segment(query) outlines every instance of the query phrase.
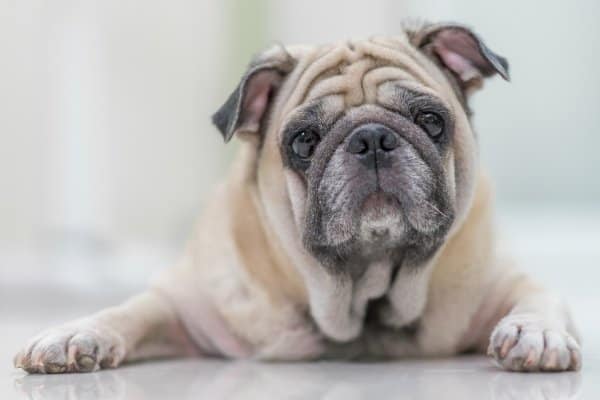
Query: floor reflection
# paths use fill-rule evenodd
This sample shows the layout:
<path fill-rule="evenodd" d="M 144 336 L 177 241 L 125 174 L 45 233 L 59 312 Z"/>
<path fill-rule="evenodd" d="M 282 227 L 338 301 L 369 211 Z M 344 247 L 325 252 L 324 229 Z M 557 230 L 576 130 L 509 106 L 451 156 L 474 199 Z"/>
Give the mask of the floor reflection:
<path fill-rule="evenodd" d="M 88 374 L 54 375 L 25 375 L 15 380 L 15 389 L 28 399 L 128 399 L 192 399 L 196 400 L 283 399 L 363 400 L 390 399 L 576 399 L 580 391 L 580 373 L 546 374 L 520 374 L 503 372 L 491 366 L 488 360 L 480 357 L 469 357 L 460 359 L 444 360 L 405 361 L 389 363 L 349 363 L 273 364 L 208 360 L 187 360 L 140 364 L 114 370 Z"/>

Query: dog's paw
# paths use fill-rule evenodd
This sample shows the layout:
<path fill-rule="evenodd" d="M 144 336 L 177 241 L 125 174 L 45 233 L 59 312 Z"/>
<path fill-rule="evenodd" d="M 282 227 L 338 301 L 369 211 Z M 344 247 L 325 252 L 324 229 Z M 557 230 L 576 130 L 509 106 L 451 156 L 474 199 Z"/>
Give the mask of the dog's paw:
<path fill-rule="evenodd" d="M 98 326 L 90 321 L 87 322 L 74 323 L 46 331 L 31 340 L 27 346 L 14 357 L 14 367 L 21 368 L 30 373 L 51 373 L 84 372 L 96 371 L 101 368 L 114 368 L 123 360 L 125 353 L 125 347 L 123 339 L 109 328 Z"/>
<path fill-rule="evenodd" d="M 492 332 L 487 353 L 494 358 L 499 365 L 505 369 L 513 371 L 556 371 L 579 370 L 581 366 L 581 357 L 580 348 L 576 340 L 566 332 L 561 332 L 549 327 L 533 315 L 510 315 L 501 320 Z"/>

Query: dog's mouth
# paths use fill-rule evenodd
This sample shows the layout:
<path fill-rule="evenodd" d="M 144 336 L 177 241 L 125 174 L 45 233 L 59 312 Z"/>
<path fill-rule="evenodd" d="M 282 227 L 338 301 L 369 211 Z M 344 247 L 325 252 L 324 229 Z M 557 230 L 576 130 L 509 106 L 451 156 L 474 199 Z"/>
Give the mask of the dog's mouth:
<path fill-rule="evenodd" d="M 396 242 L 405 234 L 406 229 L 400 204 L 397 198 L 391 194 L 378 190 L 368 195 L 367 195 L 360 208 L 359 231 L 361 241 L 369 243 L 375 242 L 379 243 L 384 242 Z"/>

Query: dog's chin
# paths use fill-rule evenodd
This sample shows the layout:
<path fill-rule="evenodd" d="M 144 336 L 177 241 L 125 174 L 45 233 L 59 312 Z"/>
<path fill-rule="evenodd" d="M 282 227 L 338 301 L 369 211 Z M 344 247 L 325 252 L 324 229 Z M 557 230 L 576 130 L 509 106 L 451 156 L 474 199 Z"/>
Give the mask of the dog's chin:
<path fill-rule="evenodd" d="M 379 191 L 371 194 L 366 197 L 360 209 L 359 236 L 360 242 L 369 246 L 382 247 L 394 246 L 401 243 L 406 234 L 407 229 L 400 204 L 393 195 Z"/>

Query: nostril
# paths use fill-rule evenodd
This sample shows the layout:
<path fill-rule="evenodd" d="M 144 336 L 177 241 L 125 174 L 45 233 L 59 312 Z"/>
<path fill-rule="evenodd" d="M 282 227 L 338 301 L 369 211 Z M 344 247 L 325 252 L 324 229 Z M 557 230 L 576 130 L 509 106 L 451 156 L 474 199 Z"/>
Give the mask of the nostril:
<path fill-rule="evenodd" d="M 348 143 L 347 151 L 353 154 L 365 154 L 369 149 L 369 145 L 365 139 L 361 137 L 356 137 L 351 140 L 349 144 Z"/>
<path fill-rule="evenodd" d="M 381 137 L 380 145 L 381 149 L 385 151 L 390 151 L 398 147 L 398 141 L 395 135 L 391 133 L 387 132 Z"/>

